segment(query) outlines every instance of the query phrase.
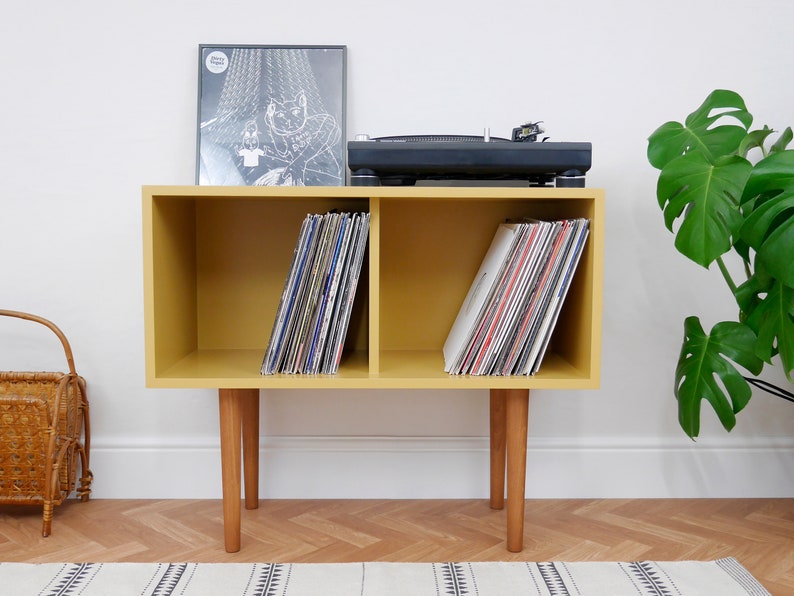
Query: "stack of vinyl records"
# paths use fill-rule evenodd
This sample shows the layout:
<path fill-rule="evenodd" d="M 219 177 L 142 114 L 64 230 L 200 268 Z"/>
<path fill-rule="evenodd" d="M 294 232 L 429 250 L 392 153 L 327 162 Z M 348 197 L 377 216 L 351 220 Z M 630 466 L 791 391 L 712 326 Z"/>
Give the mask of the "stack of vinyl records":
<path fill-rule="evenodd" d="M 500 224 L 444 345 L 445 371 L 454 374 L 489 375 L 534 375 L 539 369 L 589 233 L 589 221 L 585 219 L 568 219 L 556 221 L 527 220 Z"/>
<path fill-rule="evenodd" d="M 324 214 L 309 214 L 303 222 L 261 369 L 261 374 L 290 373 L 311 373 L 332 374 L 338 371 L 365 252 L 369 229 L 369 213 L 330 213 Z"/>

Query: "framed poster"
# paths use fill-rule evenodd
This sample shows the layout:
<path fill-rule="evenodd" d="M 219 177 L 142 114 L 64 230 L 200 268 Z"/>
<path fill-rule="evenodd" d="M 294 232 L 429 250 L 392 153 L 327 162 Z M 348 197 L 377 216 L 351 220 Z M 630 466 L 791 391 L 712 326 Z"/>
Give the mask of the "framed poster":
<path fill-rule="evenodd" d="M 199 185 L 337 186 L 345 184 L 345 151 L 346 46 L 245 46 L 199 45 L 199 75 L 196 180 Z"/>

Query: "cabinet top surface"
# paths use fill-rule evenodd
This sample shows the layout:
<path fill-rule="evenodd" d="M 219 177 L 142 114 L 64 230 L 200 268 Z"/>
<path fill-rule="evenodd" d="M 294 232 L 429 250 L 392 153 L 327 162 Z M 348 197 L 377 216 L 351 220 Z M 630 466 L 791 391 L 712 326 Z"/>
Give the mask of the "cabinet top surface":
<path fill-rule="evenodd" d="M 588 188 L 523 187 L 461 186 L 385 186 L 355 187 L 351 186 L 293 187 L 237 186 L 180 186 L 146 185 L 142 187 L 144 196 L 205 197 L 264 197 L 357 197 L 416 198 L 474 197 L 483 198 L 571 198 L 590 198 L 603 197 L 604 189 Z"/>

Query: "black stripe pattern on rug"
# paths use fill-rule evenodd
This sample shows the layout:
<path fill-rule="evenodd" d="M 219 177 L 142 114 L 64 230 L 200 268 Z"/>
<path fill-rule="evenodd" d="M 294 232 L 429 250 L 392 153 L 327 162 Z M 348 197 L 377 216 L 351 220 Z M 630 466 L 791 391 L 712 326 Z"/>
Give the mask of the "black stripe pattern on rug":
<path fill-rule="evenodd" d="M 286 577 L 288 577 L 288 566 L 283 564 L 265 564 L 254 566 L 257 570 L 252 584 L 254 588 L 251 596 L 277 596 L 280 590 L 286 583 Z"/>
<path fill-rule="evenodd" d="M 627 572 L 637 583 L 640 594 L 652 596 L 675 596 L 681 593 L 668 584 L 663 577 L 662 571 L 651 562 L 644 561 L 630 563 L 626 565 Z"/>

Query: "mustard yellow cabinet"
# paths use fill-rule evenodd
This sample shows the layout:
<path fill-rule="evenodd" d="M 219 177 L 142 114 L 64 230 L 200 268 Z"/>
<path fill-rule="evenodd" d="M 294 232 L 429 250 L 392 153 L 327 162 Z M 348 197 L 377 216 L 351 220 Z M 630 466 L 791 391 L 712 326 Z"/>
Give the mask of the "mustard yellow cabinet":
<path fill-rule="evenodd" d="M 491 390 L 491 507 L 503 508 L 507 465 L 507 549 L 522 550 L 528 403 L 529 389 L 585 389 L 599 386 L 604 234 L 604 192 L 596 188 L 412 187 L 249 187 L 145 186 L 143 190 L 143 222 L 146 378 L 148 387 L 215 388 L 219 390 L 226 551 L 239 551 L 241 471 L 244 467 L 246 508 L 258 506 L 258 426 L 259 390 L 272 388 L 337 389 L 411 388 Z M 533 376 L 452 376 L 444 372 L 442 346 L 499 223 L 509 218 L 553 219 L 581 217 L 590 219 L 590 235 L 539 373 Z M 323 213 L 332 210 L 370 212 L 369 244 L 346 343 L 346 351 L 336 375 L 260 375 L 260 368 L 303 220 L 308 213 Z"/>

